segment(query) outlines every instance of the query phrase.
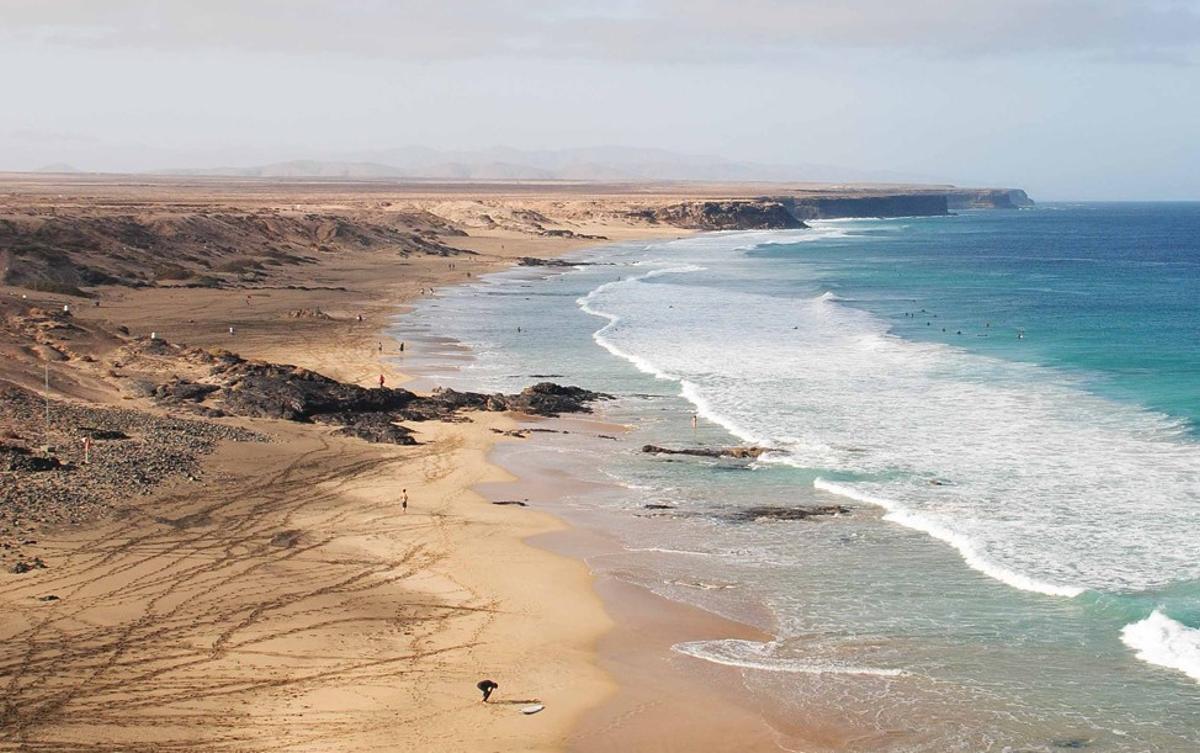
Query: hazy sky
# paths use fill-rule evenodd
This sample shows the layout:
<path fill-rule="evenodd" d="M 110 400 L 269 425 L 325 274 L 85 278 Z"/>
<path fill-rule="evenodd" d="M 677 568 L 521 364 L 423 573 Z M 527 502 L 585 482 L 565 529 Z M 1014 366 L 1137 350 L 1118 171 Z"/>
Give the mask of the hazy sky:
<path fill-rule="evenodd" d="M 761 162 L 830 164 L 865 170 L 886 170 L 967 184 L 1024 186 L 1037 198 L 1200 198 L 1200 0 L 645 0 L 496 2 L 379 0 L 0 0 L 0 69 L 5 71 L 0 122 L 0 169 L 31 169 L 58 161 L 95 171 L 258 163 L 416 144 L 447 149 L 489 147 L 556 148 L 610 144 L 655 147 Z"/>

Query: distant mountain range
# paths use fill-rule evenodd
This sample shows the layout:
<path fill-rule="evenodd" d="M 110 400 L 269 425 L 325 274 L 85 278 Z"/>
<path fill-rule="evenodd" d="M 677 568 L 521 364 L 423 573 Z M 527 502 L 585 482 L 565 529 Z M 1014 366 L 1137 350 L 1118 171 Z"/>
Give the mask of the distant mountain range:
<path fill-rule="evenodd" d="M 789 181 L 877 183 L 935 182 L 926 177 L 883 171 L 867 171 L 812 164 L 776 165 L 733 161 L 713 156 L 682 154 L 666 150 L 610 147 L 552 150 L 521 150 L 501 147 L 471 151 L 442 151 L 419 146 L 346 154 L 335 160 L 297 160 L 245 167 L 188 168 L 155 171 L 167 175 L 284 178 L 336 178 L 361 179 L 416 178 L 472 180 L 683 181 Z"/>

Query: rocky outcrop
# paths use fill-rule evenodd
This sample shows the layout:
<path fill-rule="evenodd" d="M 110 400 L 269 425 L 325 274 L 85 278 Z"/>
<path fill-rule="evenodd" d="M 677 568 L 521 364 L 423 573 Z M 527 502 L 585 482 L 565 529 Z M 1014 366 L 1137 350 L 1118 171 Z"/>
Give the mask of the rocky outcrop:
<path fill-rule="evenodd" d="M 555 416 L 566 413 L 591 413 L 590 403 L 601 399 L 611 399 L 611 396 L 593 392 L 577 387 L 560 385 L 549 382 L 542 382 L 527 388 L 516 395 L 502 397 L 505 410 L 539 416 Z"/>
<path fill-rule="evenodd" d="M 569 268 L 580 266 L 592 266 L 587 262 L 571 261 L 555 258 L 545 258 L 524 256 L 517 259 L 518 266 Z"/>
<path fill-rule="evenodd" d="M 284 364 L 240 360 L 232 364 L 221 364 L 213 367 L 210 377 L 213 384 L 219 386 L 219 405 L 229 413 L 241 416 L 275 418 L 296 421 L 307 421 L 317 414 L 374 413 L 400 411 L 417 397 L 407 390 L 389 388 L 373 389 L 334 380 L 307 369 Z"/>
<path fill-rule="evenodd" d="M 652 454 L 681 455 L 715 458 L 725 457 L 739 459 L 755 459 L 769 450 L 759 447 L 695 448 L 688 448 L 674 449 L 648 444 L 642 447 L 641 452 Z"/>
<path fill-rule="evenodd" d="M 805 219 L 865 218 L 919 216 L 936 216 L 948 214 L 949 208 L 946 193 L 914 192 L 878 195 L 797 197 L 791 200 L 791 211 L 797 218 Z"/>
<path fill-rule="evenodd" d="M 411 430 L 398 425 L 397 421 L 460 420 L 463 411 L 509 411 L 551 417 L 566 413 L 591 412 L 590 402 L 611 397 L 576 387 L 541 382 L 513 395 L 464 392 L 442 388 L 425 397 L 401 388 L 369 388 L 332 379 L 307 369 L 290 365 L 247 360 L 226 352 L 213 356 L 205 381 L 176 378 L 147 392 L 158 403 L 208 415 L 229 415 L 321 423 L 340 427 L 337 433 L 376 442 L 395 444 L 415 444 Z"/>
<path fill-rule="evenodd" d="M 692 201 L 632 212 L 631 216 L 646 221 L 674 226 L 679 228 L 711 231 L 726 230 L 793 229 L 808 227 L 794 215 L 784 203 L 769 199 L 748 199 L 743 200 L 707 201 Z"/>
<path fill-rule="evenodd" d="M 949 209 L 1015 209 L 1034 206 L 1034 202 L 1029 197 L 1023 189 L 959 189 L 950 191 L 947 195 Z"/>
<path fill-rule="evenodd" d="M 850 508 L 839 505 L 827 505 L 825 506 L 754 506 L 743 508 L 725 514 L 723 518 L 731 522 L 786 521 L 806 520 L 815 517 L 841 515 L 851 513 Z"/>
<path fill-rule="evenodd" d="M 414 445 L 418 443 L 412 435 L 412 430 L 397 424 L 395 416 L 385 413 L 369 413 L 349 413 L 323 414 L 313 417 L 318 422 L 340 426 L 334 433 L 335 435 L 355 437 L 373 443 L 404 445 Z"/>

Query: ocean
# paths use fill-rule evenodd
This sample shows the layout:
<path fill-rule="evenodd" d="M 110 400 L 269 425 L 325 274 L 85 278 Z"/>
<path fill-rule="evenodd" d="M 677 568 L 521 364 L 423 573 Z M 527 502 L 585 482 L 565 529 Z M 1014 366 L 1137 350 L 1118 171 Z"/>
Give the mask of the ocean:
<path fill-rule="evenodd" d="M 397 321 L 396 336 L 419 345 L 402 367 L 458 388 L 514 390 L 544 378 L 612 393 L 599 417 L 630 427 L 617 441 L 572 436 L 505 445 L 497 455 L 530 455 L 609 488 L 554 501 L 550 508 L 577 524 L 603 529 L 621 541 L 621 551 L 588 562 L 594 569 L 766 630 L 772 641 L 717 640 L 676 645 L 679 655 L 740 668 L 745 691 L 778 719 L 827 721 L 837 740 L 781 740 L 782 747 L 807 751 L 1200 751 L 1200 204 L 1154 204 L 1049 204 L 1022 211 L 969 211 L 946 217 L 820 221 L 808 230 L 701 234 L 669 241 L 617 244 L 576 254 L 570 268 L 515 268 L 439 294 Z M 756 445 L 770 450 L 755 461 L 651 455 L 638 451 L 644 443 L 673 447 Z M 845 505 L 850 512 L 804 520 L 745 520 L 745 508 Z"/>

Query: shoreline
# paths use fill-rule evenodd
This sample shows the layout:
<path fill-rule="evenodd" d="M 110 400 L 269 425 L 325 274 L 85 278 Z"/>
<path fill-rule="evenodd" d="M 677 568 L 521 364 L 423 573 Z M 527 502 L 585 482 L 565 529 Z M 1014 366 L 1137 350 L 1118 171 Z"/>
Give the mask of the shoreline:
<path fill-rule="evenodd" d="M 741 686 L 740 670 L 685 656 L 671 647 L 687 641 L 730 639 L 769 641 L 772 636 L 756 628 L 656 594 L 645 588 L 591 567 L 588 560 L 622 550 L 611 535 L 573 520 L 552 501 L 565 492 L 603 494 L 609 486 L 583 481 L 548 464 L 516 463 L 503 456 L 506 445 L 496 444 L 488 459 L 511 475 L 511 481 L 481 484 L 476 490 L 490 499 L 524 499 L 538 512 L 544 512 L 562 523 L 560 529 L 527 537 L 527 544 L 586 565 L 590 584 L 612 623 L 596 641 L 596 664 L 610 676 L 614 688 L 602 702 L 585 710 L 573 724 L 566 749 L 575 753 L 613 753 L 632 750 L 737 750 L 771 752 L 787 750 L 778 743 L 780 734 L 738 690 Z M 598 420 L 573 418 L 537 422 L 552 427 L 569 426 L 572 432 L 612 429 Z M 552 448 L 553 437 L 523 440 Z"/>
<path fill-rule="evenodd" d="M 485 458 L 509 477 L 502 481 L 485 481 L 472 490 L 492 501 L 516 500 L 525 502 L 524 514 L 544 515 L 556 521 L 555 530 L 534 534 L 521 540 L 527 545 L 586 566 L 589 587 L 602 606 L 609 623 L 594 639 L 594 664 L 608 676 L 611 687 L 602 699 L 581 711 L 571 725 L 565 749 L 577 753 L 612 753 L 639 749 L 670 750 L 734 749 L 766 753 L 789 750 L 780 743 L 790 729 L 780 719 L 768 720 L 766 711 L 751 704 L 743 688 L 739 669 L 683 655 L 671 647 L 689 641 L 735 639 L 763 642 L 773 640 L 769 632 L 657 594 L 643 587 L 590 567 L 590 558 L 622 550 L 611 535 L 581 523 L 554 505 L 565 494 L 601 494 L 611 486 L 583 480 L 549 463 L 516 462 L 506 451 L 519 441 L 529 448 L 553 451 L 556 434 L 548 433 L 493 443 Z M 590 415 L 552 419 L 520 420 L 519 427 L 577 434 L 617 434 L 623 429 Z M 433 335 L 410 351 L 420 359 L 436 342 L 437 358 L 446 359 L 446 346 L 460 352 L 453 360 L 471 361 L 475 357 L 467 347 L 450 337 Z M 422 370 L 412 381 L 423 386 L 439 382 L 437 370 Z M 404 329 L 404 313 L 394 317 L 395 328 Z M 598 453 L 610 449 L 598 444 L 591 449 Z"/>

